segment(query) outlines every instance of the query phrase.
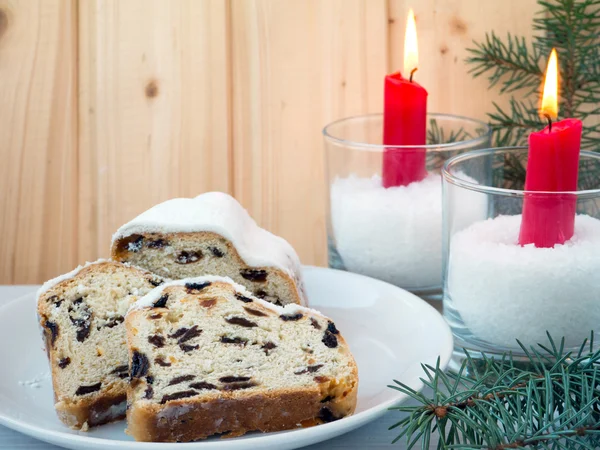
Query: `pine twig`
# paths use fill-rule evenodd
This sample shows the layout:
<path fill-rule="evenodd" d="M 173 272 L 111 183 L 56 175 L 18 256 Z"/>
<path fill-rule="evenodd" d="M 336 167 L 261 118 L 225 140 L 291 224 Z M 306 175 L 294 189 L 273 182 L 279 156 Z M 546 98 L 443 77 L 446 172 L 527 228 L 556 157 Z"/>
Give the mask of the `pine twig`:
<path fill-rule="evenodd" d="M 540 55 L 535 48 L 529 50 L 524 37 L 519 37 L 508 34 L 505 44 L 494 32 L 486 34 L 486 41 L 481 43 L 474 42 L 475 48 L 466 49 L 471 55 L 466 61 L 474 67 L 468 71 L 476 77 L 488 72 L 488 78 L 491 88 L 500 82 L 501 85 L 500 93 L 508 93 L 522 89 L 537 91 L 544 74 L 540 69 Z"/>
<path fill-rule="evenodd" d="M 434 392 L 428 398 L 397 381 L 390 387 L 412 397 L 418 402 L 419 406 L 401 406 L 393 409 L 410 413 L 390 429 L 400 428 L 400 433 L 394 442 L 404 437 L 412 447 L 420 443 L 423 450 L 429 448 L 431 433 L 440 434 L 438 448 L 478 448 L 496 450 L 519 448 L 596 448 L 600 443 L 600 351 L 594 351 L 593 335 L 581 345 L 578 352 L 564 351 L 564 338 L 558 346 L 548 334 L 548 344 L 522 350 L 527 354 L 527 362 L 525 366 L 517 362 L 511 354 L 506 354 L 499 361 L 482 354 L 479 360 L 469 355 L 458 373 L 446 373 L 440 368 L 439 359 L 435 367 L 423 366 L 425 376 L 421 381 Z"/>
<path fill-rule="evenodd" d="M 487 34 L 483 42 L 475 42 L 472 48 L 467 49 L 470 54 L 466 61 L 471 65 L 470 73 L 475 77 L 487 75 L 490 87 L 500 85 L 500 93 L 511 93 L 519 96 L 510 98 L 509 110 L 505 112 L 496 105 L 496 111 L 489 114 L 490 124 L 494 130 L 494 145 L 499 146 L 523 145 L 530 131 L 541 128 L 543 124 L 537 116 L 534 105 L 538 105 L 546 59 L 552 48 L 557 48 L 559 56 L 561 89 L 559 110 L 562 117 L 577 117 L 584 121 L 581 149 L 600 151 L 600 42 L 600 0 L 537 0 L 541 10 L 533 22 L 535 36 L 529 44 L 524 38 L 509 34 L 504 41 L 493 32 Z"/>

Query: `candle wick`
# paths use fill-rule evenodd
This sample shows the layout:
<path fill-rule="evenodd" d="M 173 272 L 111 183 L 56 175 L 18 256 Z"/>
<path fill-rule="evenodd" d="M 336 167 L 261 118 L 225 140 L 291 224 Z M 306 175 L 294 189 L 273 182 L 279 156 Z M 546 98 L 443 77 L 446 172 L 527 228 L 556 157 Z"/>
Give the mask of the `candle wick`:
<path fill-rule="evenodd" d="M 414 73 L 418 70 L 418 68 L 414 68 L 410 73 L 409 82 L 413 83 L 413 77 Z"/>
<path fill-rule="evenodd" d="M 548 121 L 549 133 L 551 133 L 552 129 L 552 120 L 549 114 L 544 114 L 544 115 Z"/>

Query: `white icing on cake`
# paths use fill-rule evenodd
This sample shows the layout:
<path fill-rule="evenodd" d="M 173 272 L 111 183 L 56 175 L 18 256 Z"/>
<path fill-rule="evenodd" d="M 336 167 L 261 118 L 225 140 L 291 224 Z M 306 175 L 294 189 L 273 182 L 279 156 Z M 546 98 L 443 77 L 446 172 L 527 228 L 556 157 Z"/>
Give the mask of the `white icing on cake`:
<path fill-rule="evenodd" d="M 73 278 L 82 270 L 90 266 L 113 261 L 108 259 L 102 259 L 102 258 L 92 262 L 87 262 L 83 265 L 80 265 L 71 271 L 67 273 L 58 276 L 45 282 L 36 292 L 36 305 L 38 304 L 41 296 L 50 289 L 62 282 Z M 85 293 L 86 288 L 83 284 L 78 284 L 77 289 L 79 293 Z M 143 272 L 150 273 L 143 269 L 133 266 L 128 263 L 118 263 L 130 267 L 134 267 Z M 40 323 L 41 319 L 36 309 L 36 319 L 37 323 Z M 41 326 L 39 327 L 43 339 L 44 335 L 44 330 Z M 167 279 L 163 277 L 162 279 L 166 281 Z"/>
<path fill-rule="evenodd" d="M 191 283 L 220 282 L 227 283 L 233 286 L 236 292 L 246 297 L 250 298 L 255 302 L 279 314 L 293 314 L 297 312 L 308 313 L 319 316 L 326 319 L 329 319 L 318 311 L 307 307 L 292 303 L 284 306 L 279 306 L 256 297 L 245 288 L 228 277 L 206 275 L 204 276 L 170 281 L 155 288 L 143 297 L 139 299 L 130 307 L 129 311 L 136 309 L 141 309 L 151 307 L 162 295 L 164 289 L 170 286 L 182 286 Z"/>
<path fill-rule="evenodd" d="M 300 261 L 295 251 L 287 241 L 259 227 L 244 208 L 230 195 L 220 192 L 209 192 L 194 198 L 175 198 L 156 205 L 119 228 L 112 238 L 112 243 L 119 239 L 135 234 L 150 233 L 199 232 L 205 231 L 218 234 L 232 242 L 240 256 L 247 265 L 255 267 L 275 267 L 282 270 L 296 280 L 301 288 L 300 271 Z"/>
<path fill-rule="evenodd" d="M 109 261 L 106 259 L 99 259 L 93 262 L 87 262 L 83 265 L 81 265 L 69 272 L 58 276 L 52 279 L 47 281 L 37 290 L 36 295 L 36 304 L 42 294 L 63 281 L 74 278 L 80 271 L 89 266 Z"/>
<path fill-rule="evenodd" d="M 81 270 L 89 266 L 108 261 L 105 259 L 98 259 L 97 261 L 91 262 L 87 262 L 83 265 L 80 265 L 71 271 L 67 273 L 58 276 L 45 282 L 36 292 L 36 305 L 38 304 L 41 296 L 47 291 L 62 282 L 66 280 L 74 278 Z M 35 311 L 36 317 L 36 321 L 39 325 L 38 328 L 41 334 L 43 341 L 44 339 L 44 329 L 41 325 L 41 318 L 36 307 Z"/>

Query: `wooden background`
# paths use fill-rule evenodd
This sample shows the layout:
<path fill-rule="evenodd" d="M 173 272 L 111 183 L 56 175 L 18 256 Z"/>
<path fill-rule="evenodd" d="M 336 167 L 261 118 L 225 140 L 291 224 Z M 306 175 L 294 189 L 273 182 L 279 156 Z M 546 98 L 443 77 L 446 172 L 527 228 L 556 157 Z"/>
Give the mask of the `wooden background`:
<path fill-rule="evenodd" d="M 326 263 L 324 192 L 321 129 L 326 123 L 345 116 L 382 110 L 382 82 L 384 74 L 401 68 L 405 17 L 410 4 L 416 11 L 421 61 L 418 79 L 429 91 L 429 110 L 484 118 L 498 92 L 488 90 L 485 79 L 472 81 L 463 61 L 473 39 L 482 40 L 486 31 L 531 35 L 531 21 L 538 6 L 532 0 L 21 0 L 0 0 L 0 284 L 37 283 L 66 271 L 83 262 L 108 255 L 111 234 L 120 225 L 159 201 L 178 196 L 194 196 L 208 190 L 225 190 L 239 199 L 261 225 L 286 238 L 295 246 L 305 264 Z"/>

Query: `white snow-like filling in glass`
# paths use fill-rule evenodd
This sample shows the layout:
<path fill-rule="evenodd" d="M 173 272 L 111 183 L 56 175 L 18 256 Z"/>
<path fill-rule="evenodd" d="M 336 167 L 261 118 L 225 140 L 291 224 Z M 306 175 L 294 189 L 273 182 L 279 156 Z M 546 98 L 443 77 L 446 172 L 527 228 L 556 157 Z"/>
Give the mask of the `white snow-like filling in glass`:
<path fill-rule="evenodd" d="M 581 345 L 582 340 L 590 336 L 590 331 L 600 329 L 600 220 L 586 215 L 576 216 L 574 237 L 563 245 L 557 245 L 553 248 L 536 248 L 533 244 L 522 247 L 517 244 L 522 215 L 504 216 L 478 222 L 455 234 L 451 241 L 447 295 L 453 306 L 460 314 L 465 325 L 477 338 L 498 346 L 517 348 L 516 338 L 528 346 L 547 342 L 546 330 L 557 340 L 565 336 L 567 346 Z"/>
<path fill-rule="evenodd" d="M 431 173 L 424 180 L 407 185 L 388 188 L 383 188 L 380 174 L 365 178 L 354 175 L 335 179 L 331 186 L 331 221 L 336 248 L 347 270 L 380 279 L 404 288 L 412 289 L 440 287 L 442 283 L 442 181 L 441 175 Z M 487 203 L 485 196 L 465 190 L 457 201 L 470 206 L 461 208 L 461 216 L 456 219 L 461 223 L 471 223 L 486 217 Z"/>

